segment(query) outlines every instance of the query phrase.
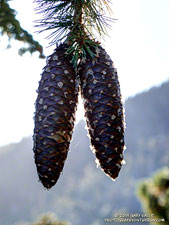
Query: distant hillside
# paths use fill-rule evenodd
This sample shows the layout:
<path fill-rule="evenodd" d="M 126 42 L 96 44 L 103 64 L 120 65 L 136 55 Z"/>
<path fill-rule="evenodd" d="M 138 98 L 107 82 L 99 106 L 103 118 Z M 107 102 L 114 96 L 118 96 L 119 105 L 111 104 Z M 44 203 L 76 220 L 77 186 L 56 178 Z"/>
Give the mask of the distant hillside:
<path fill-rule="evenodd" d="M 49 191 L 44 190 L 38 179 L 34 162 L 32 150 L 32 138 L 23 139 L 20 143 L 8 145 L 0 149 L 0 225 L 15 225 L 17 224 L 24 225 L 24 221 L 33 221 L 39 214 L 51 211 L 57 215 L 58 219 L 67 221 L 74 225 L 106 225 L 105 219 L 110 217 L 117 213 L 142 213 L 141 206 L 135 194 L 138 181 L 143 178 L 151 175 L 153 171 L 169 164 L 169 81 L 158 88 L 153 88 L 149 91 L 128 99 L 125 104 L 126 112 L 126 141 L 127 149 L 125 153 L 125 159 L 127 163 L 122 169 L 119 178 L 114 182 L 104 175 L 100 168 L 96 168 L 95 158 L 89 147 L 90 144 L 85 127 L 85 122 L 82 120 L 76 127 L 71 144 L 71 151 L 68 156 L 63 174 L 54 188 Z"/>
<path fill-rule="evenodd" d="M 125 105 L 126 115 L 126 144 L 128 149 L 127 153 L 128 157 L 131 153 L 135 159 L 133 167 L 137 169 L 138 163 L 140 169 L 133 171 L 133 174 L 136 178 L 148 176 L 156 169 L 168 164 L 169 160 L 169 82 L 167 82 L 158 87 L 155 87 L 146 92 L 139 94 L 135 97 L 128 99 Z"/>
<path fill-rule="evenodd" d="M 126 132 L 127 137 L 131 136 L 129 135 L 134 135 L 136 138 L 140 136 L 146 137 L 148 135 L 158 135 L 167 134 L 165 133 L 169 131 L 169 82 L 165 82 L 167 83 L 163 83 L 160 87 L 155 87 L 146 92 L 139 94 L 135 97 L 131 98 L 128 99 L 125 105 L 126 113 L 126 117 L 128 125 L 128 132 Z"/>

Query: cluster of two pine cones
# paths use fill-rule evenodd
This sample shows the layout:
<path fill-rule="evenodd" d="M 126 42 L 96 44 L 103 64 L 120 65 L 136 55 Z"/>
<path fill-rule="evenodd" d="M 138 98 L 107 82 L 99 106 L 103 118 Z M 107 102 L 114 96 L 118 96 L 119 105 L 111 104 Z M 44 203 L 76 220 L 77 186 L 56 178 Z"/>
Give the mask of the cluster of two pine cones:
<path fill-rule="evenodd" d="M 96 56 L 93 60 L 90 56 L 86 56 L 86 60 L 82 62 L 78 65 L 78 74 L 74 69 L 65 53 L 68 47 L 66 44 L 61 44 L 49 58 L 47 64 L 44 68 L 40 82 L 39 81 L 38 96 L 36 102 L 35 124 L 34 133 L 34 147 L 35 161 L 39 177 L 44 186 L 48 189 L 55 185 L 63 169 L 65 161 L 67 157 L 69 146 L 72 136 L 78 99 L 79 88 L 78 86 L 77 77 L 80 77 L 80 88 L 82 96 L 84 100 L 85 114 L 92 146 L 94 152 L 102 170 L 113 179 L 117 177 L 123 162 L 124 138 L 124 121 L 123 108 L 121 100 L 120 88 L 116 69 L 113 66 L 112 61 L 104 49 L 99 45 L 95 51 Z"/>

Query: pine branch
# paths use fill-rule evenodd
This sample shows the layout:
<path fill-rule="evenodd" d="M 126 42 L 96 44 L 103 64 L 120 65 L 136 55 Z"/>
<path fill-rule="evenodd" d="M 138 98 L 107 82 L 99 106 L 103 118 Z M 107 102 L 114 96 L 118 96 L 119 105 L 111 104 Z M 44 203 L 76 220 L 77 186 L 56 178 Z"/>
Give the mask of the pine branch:
<path fill-rule="evenodd" d="M 39 56 L 41 58 L 45 58 L 44 54 L 43 53 L 43 48 L 38 42 L 33 39 L 32 35 L 22 28 L 19 22 L 16 18 L 16 12 L 13 8 L 12 10 L 7 2 L 9 1 L 8 0 L 0 0 L 0 26 L 1 30 L 0 31 L 0 35 L 7 35 L 9 39 L 9 40 L 13 38 L 14 39 L 28 44 L 28 47 L 23 47 L 19 49 L 19 54 L 22 55 L 26 52 L 30 52 L 31 54 L 37 51 L 40 53 Z"/>
<path fill-rule="evenodd" d="M 48 30 L 55 30 L 46 38 L 53 38 L 49 45 L 53 45 L 57 42 L 64 42 L 65 40 L 69 43 L 69 47 L 67 51 L 67 54 L 72 56 L 72 62 L 75 68 L 77 67 L 78 61 L 84 59 L 87 53 L 93 58 L 95 55 L 93 51 L 91 51 L 91 47 L 96 47 L 99 43 L 94 33 L 97 32 L 101 38 L 107 34 L 107 30 L 110 26 L 110 22 L 114 20 L 106 16 L 106 10 L 110 12 L 111 10 L 107 1 L 108 0 L 63 0 L 59 1 L 51 0 L 34 0 L 38 5 L 36 9 L 38 13 L 43 13 L 43 18 L 37 21 L 37 25 L 36 26 L 41 28 L 40 32 Z"/>

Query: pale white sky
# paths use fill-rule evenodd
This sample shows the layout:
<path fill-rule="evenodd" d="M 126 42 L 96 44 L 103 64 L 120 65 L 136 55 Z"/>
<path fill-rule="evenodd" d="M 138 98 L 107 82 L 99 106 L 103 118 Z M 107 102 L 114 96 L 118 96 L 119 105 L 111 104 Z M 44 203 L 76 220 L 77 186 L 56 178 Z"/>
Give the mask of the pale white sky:
<path fill-rule="evenodd" d="M 121 85 L 121 91 L 124 98 L 140 92 L 169 79 L 169 12 L 169 0 L 113 0 L 112 8 L 114 13 L 113 17 L 119 19 L 112 26 L 112 31 L 109 31 L 109 35 L 103 44 L 113 60 L 117 68 Z M 32 56 L 28 53 L 22 57 L 18 56 L 17 51 L 21 44 L 15 41 L 11 41 L 12 48 L 6 51 L 7 39 L 0 37 L 0 102 L 1 106 L 0 115 L 0 145 L 4 145 L 13 142 L 19 141 L 26 136 L 32 135 L 34 124 L 32 119 L 34 110 L 34 104 L 36 97 L 36 91 L 42 69 L 45 64 L 45 60 L 38 59 L 38 54 L 33 54 Z M 41 16 L 35 14 L 34 10 L 35 6 L 31 1 L 14 0 L 9 4 L 18 11 L 17 17 L 20 21 L 23 28 L 34 34 L 34 38 L 44 45 L 46 55 L 51 54 L 55 46 L 46 49 L 49 40 L 45 40 L 46 33 L 39 34 L 35 34 L 36 28 L 33 27 L 33 21 Z M 80 104 L 77 121 L 83 115 L 82 106 Z"/>

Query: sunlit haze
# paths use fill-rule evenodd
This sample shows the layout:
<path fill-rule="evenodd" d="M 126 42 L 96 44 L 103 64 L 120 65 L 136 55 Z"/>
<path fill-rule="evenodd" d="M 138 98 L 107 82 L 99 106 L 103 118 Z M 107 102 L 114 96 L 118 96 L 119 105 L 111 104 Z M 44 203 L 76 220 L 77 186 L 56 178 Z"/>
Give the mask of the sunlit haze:
<path fill-rule="evenodd" d="M 112 17 L 118 19 L 112 25 L 112 29 L 109 33 L 109 37 L 106 37 L 103 43 L 103 46 L 109 54 L 114 62 L 118 72 L 121 85 L 121 91 L 124 99 L 148 89 L 169 79 L 169 31 L 168 26 L 169 16 L 168 12 L 169 6 L 169 0 L 112 0 L 112 7 L 113 13 Z M 38 59 L 38 53 L 33 54 L 32 56 L 28 53 L 21 57 L 17 54 L 18 48 L 23 45 L 15 41 L 11 41 L 12 49 L 6 49 L 8 42 L 7 37 L 0 37 L 0 101 L 1 106 L 0 119 L 0 145 L 4 145 L 12 142 L 16 142 L 27 136 L 32 135 L 34 125 L 33 120 L 34 104 L 36 97 L 36 91 L 41 72 L 46 60 Z M 28 30 L 44 47 L 45 55 L 51 54 L 55 46 L 47 48 L 49 41 L 45 39 L 46 33 L 40 34 L 35 33 L 36 29 L 33 22 L 36 19 L 41 17 L 41 15 L 36 15 L 34 11 L 36 5 L 29 1 L 15 0 L 10 3 L 11 7 L 16 9 L 18 13 L 17 17 L 20 21 L 23 28 Z M 82 101 L 78 107 L 77 118 L 77 123 L 84 115 Z"/>

